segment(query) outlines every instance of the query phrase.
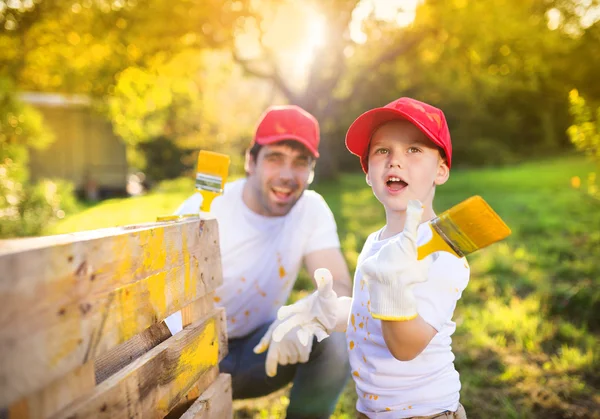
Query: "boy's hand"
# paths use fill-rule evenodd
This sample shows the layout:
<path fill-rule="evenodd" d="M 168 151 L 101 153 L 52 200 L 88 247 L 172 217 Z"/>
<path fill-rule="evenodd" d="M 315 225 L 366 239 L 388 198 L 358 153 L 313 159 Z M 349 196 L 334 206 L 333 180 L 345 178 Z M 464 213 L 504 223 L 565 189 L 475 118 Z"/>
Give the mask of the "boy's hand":
<path fill-rule="evenodd" d="M 432 259 L 429 257 L 421 261 L 417 261 L 417 230 L 420 223 L 423 211 L 421 203 L 416 200 L 411 200 L 408 204 L 404 231 L 400 237 L 385 244 L 376 255 L 371 256 L 362 264 L 360 268 L 369 288 L 370 298 L 370 310 L 373 317 L 381 320 L 402 321 L 410 320 L 417 317 L 417 306 L 413 291 L 414 285 L 427 280 L 427 275 Z"/>

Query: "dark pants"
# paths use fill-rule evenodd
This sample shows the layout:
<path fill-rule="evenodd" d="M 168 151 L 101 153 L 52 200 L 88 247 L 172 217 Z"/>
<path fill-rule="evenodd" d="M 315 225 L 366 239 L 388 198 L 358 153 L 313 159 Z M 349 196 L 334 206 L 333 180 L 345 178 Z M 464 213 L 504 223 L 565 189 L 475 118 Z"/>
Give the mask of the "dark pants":
<path fill-rule="evenodd" d="M 220 364 L 221 371 L 232 375 L 233 399 L 253 398 L 268 395 L 292 382 L 293 384 L 290 394 L 290 403 L 287 409 L 287 418 L 325 419 L 330 417 L 350 375 L 350 369 L 347 352 L 345 334 L 335 333 L 320 343 L 314 340 L 309 362 L 283 366 L 278 364 L 276 376 L 271 378 L 266 375 L 265 366 L 267 351 L 257 355 L 253 351 L 271 324 L 266 324 L 243 338 L 229 339 L 229 353 Z"/>

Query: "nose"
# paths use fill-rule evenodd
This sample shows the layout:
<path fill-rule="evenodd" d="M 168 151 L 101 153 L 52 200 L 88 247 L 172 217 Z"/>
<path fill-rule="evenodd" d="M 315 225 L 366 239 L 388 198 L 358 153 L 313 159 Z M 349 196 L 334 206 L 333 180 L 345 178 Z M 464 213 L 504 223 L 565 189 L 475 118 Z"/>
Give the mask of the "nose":
<path fill-rule="evenodd" d="M 284 164 L 280 169 L 279 175 L 280 179 L 288 181 L 292 180 L 294 178 L 292 165 L 288 164 Z"/>
<path fill-rule="evenodd" d="M 402 161 L 401 157 L 399 153 L 390 152 L 389 157 L 389 168 L 398 167 L 398 168 L 402 168 Z"/>

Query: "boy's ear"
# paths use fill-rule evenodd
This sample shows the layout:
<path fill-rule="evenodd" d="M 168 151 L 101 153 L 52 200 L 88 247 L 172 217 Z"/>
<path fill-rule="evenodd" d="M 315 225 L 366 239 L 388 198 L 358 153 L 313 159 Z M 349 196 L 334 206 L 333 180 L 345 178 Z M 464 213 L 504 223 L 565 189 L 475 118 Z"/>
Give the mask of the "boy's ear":
<path fill-rule="evenodd" d="M 444 160 L 440 160 L 437 171 L 436 177 L 434 181 L 435 186 L 445 184 L 449 177 L 449 172 L 450 170 L 447 164 Z"/>
<path fill-rule="evenodd" d="M 369 175 L 368 171 L 365 176 L 366 176 L 366 183 L 370 186 L 372 186 Z"/>

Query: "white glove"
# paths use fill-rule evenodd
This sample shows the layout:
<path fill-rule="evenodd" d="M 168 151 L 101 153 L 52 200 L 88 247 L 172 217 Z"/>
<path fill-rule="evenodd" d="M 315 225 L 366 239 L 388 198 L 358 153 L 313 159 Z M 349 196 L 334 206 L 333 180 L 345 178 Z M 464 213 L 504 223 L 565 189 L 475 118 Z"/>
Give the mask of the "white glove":
<path fill-rule="evenodd" d="M 351 297 L 338 297 L 332 288 L 333 284 L 332 276 L 329 270 L 321 268 L 315 271 L 314 276 L 317 283 L 317 291 L 289 306 L 281 307 L 278 312 L 278 319 L 270 327 L 259 343 L 254 349 L 254 353 L 261 353 L 268 349 L 266 364 L 267 375 L 271 377 L 276 375 L 277 364 L 283 365 L 307 362 L 311 351 L 314 335 L 320 341 L 329 336 L 332 331 L 345 332 L 351 307 Z"/>
<path fill-rule="evenodd" d="M 293 330 L 297 328 L 297 335 L 302 344 L 307 344 L 309 338 L 316 336 L 319 342 L 327 337 L 334 331 L 345 332 L 352 303 L 351 297 L 338 297 L 333 288 L 333 279 L 329 270 L 325 268 L 320 268 L 314 271 L 314 277 L 317 284 L 317 291 L 291 305 L 282 307 L 278 310 L 278 319 L 282 322 L 273 332 L 273 341 L 280 341 Z"/>
<path fill-rule="evenodd" d="M 417 260 L 417 230 L 420 223 L 423 211 L 421 203 L 415 199 L 408 202 L 404 231 L 401 236 L 385 244 L 376 255 L 370 257 L 361 265 L 360 269 L 367 283 L 370 295 L 370 310 L 373 317 L 381 320 L 404 321 L 417 317 L 417 303 L 412 290 L 416 284 L 426 281 L 432 258 L 428 257 L 420 261 Z"/>
<path fill-rule="evenodd" d="M 281 324 L 281 320 L 276 320 L 269 328 L 257 346 L 252 350 L 258 354 L 263 352 L 268 348 L 267 356 L 265 365 L 266 373 L 269 377 L 274 377 L 277 373 L 277 368 L 278 364 L 284 365 L 300 363 L 304 363 L 308 361 L 313 344 L 312 335 L 308 340 L 308 344 L 300 342 L 299 335 L 294 333 L 288 334 L 282 341 L 275 341 L 272 339 L 273 331 Z"/>

